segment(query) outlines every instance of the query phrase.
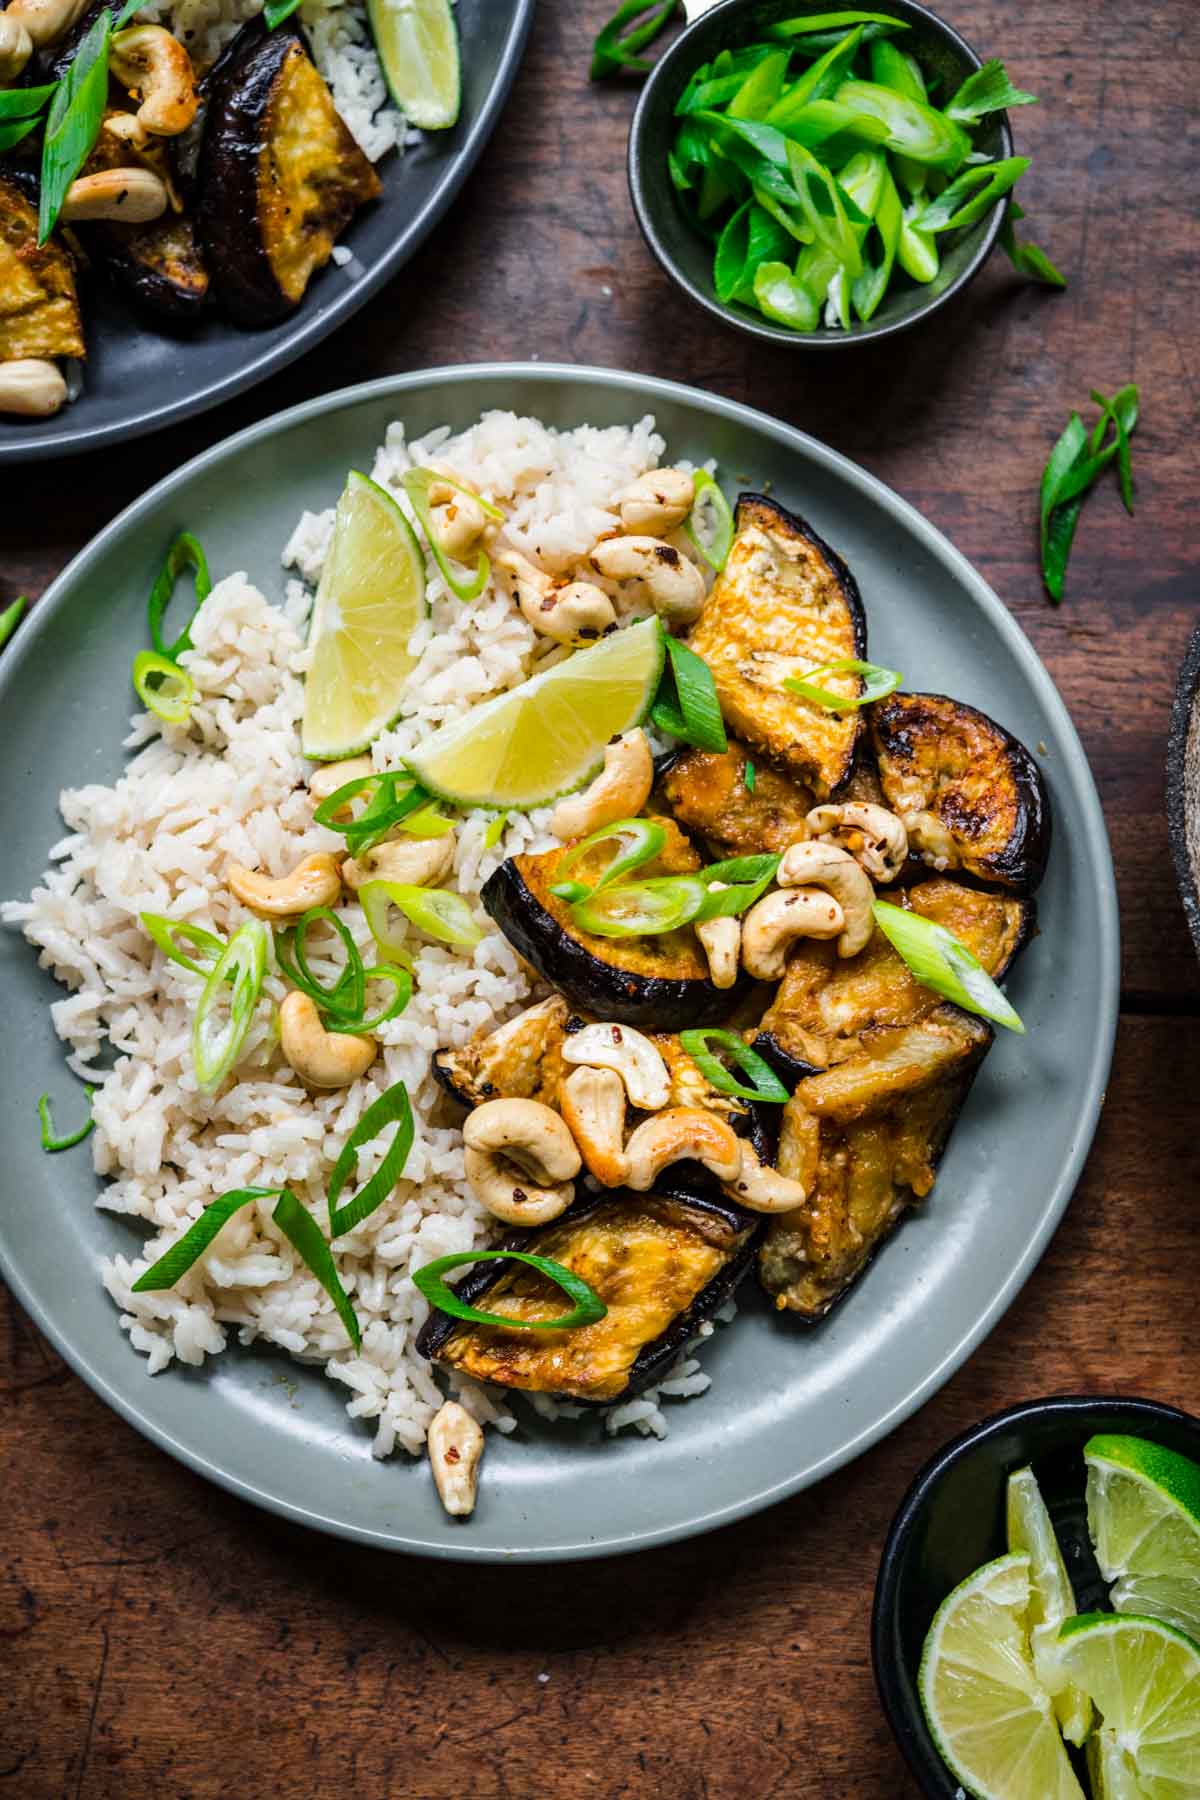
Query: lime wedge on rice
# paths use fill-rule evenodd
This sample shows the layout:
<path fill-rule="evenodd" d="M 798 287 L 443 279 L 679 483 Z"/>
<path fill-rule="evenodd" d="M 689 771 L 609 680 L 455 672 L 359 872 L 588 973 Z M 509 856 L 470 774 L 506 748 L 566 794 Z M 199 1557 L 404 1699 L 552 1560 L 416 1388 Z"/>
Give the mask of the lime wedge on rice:
<path fill-rule="evenodd" d="M 1200 1643 L 1200 1467 L 1189 1459 L 1148 1441 L 1127 1435 L 1095 1435 L 1085 1446 L 1089 1527 L 1102 1575 L 1114 1584 L 1110 1598 L 1117 1612 L 1145 1615 L 1168 1622 Z"/>
<path fill-rule="evenodd" d="M 1051 1695 L 1062 1732 L 1072 1744 L 1083 1745 L 1091 1725 L 1091 1706 L 1086 1696 L 1065 1680 L 1056 1653 L 1060 1625 L 1077 1612 L 1074 1595 L 1053 1527 L 1032 1468 L 1022 1468 L 1009 1476 L 1007 1487 L 1007 1535 L 1009 1551 L 1028 1555 L 1030 1564 L 1031 1597 L 1028 1624 L 1034 1665 L 1039 1681 Z"/>
<path fill-rule="evenodd" d="M 352 470 L 337 506 L 332 544 L 318 586 L 310 635 L 311 660 L 306 682 L 302 734 L 303 754 L 314 759 L 341 759 L 364 748 L 396 717 L 415 660 L 408 643 L 425 610 L 425 563 L 415 534 L 394 498 L 365 476 Z"/>
<path fill-rule="evenodd" d="M 1113 1732 L 1102 1727 L 1088 1741 L 1086 1749 L 1088 1775 L 1094 1800 L 1145 1800 L 1145 1792 L 1138 1782 L 1134 1763 Z"/>
<path fill-rule="evenodd" d="M 1011 1554 L 987 1564 L 961 1583 L 940 1606 L 925 1642 L 919 1674 L 920 1696 L 930 1732 L 942 1757 L 967 1793 L 979 1800 L 1084 1800 L 1068 1760 L 1049 1696 L 1037 1678 L 1025 1629 L 1031 1597 L 1030 1558 Z"/>
<path fill-rule="evenodd" d="M 458 36 L 450 0 L 368 0 L 368 14 L 377 52 L 392 99 L 411 124 L 427 131 L 451 127 L 459 118 L 461 86 Z"/>
<path fill-rule="evenodd" d="M 422 786 L 461 807 L 532 808 L 584 784 L 600 768 L 607 743 L 645 718 L 660 681 L 665 654 L 663 633 L 656 617 L 615 632 L 511 690 L 473 708 L 465 717 L 438 729 L 409 758 L 409 766 Z"/>
<path fill-rule="evenodd" d="M 1132 1791 L 1148 1800 L 1200 1800 L 1200 1645 L 1159 1620 L 1094 1613 L 1067 1620 L 1060 1634 L 1060 1657 L 1072 1680 L 1090 1695 L 1103 1717 L 1103 1724 L 1131 1765 L 1137 1786 Z"/>

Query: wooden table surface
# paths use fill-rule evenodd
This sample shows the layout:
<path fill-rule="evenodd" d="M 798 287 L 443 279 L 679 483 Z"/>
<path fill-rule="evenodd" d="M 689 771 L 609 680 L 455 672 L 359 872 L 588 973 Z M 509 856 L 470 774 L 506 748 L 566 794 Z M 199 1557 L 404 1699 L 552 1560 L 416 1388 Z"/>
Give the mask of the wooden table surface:
<path fill-rule="evenodd" d="M 7 474 L 0 516 L 0 602 L 41 589 L 87 538 L 165 471 L 239 426 L 309 395 L 396 369 L 530 355 L 644 371 L 718 390 L 788 419 L 842 450 L 906 494 L 984 572 L 1031 636 L 1065 697 L 1093 762 L 1117 862 L 1124 939 L 1122 1015 L 1104 1119 L 1081 1185 L 1052 1247 L 1007 1318 L 939 1396 L 891 1439 L 815 1490 L 708 1538 L 617 1561 L 506 1572 L 392 1558 L 312 1536 L 230 1498 L 145 1443 L 74 1378 L 11 1301 L 0 1359 L 5 1551 L 0 1589 L 0 1794 L 28 1800 L 264 1800 L 268 1797 L 630 1796 L 640 1800 L 894 1800 L 915 1795 L 876 1702 L 867 1647 L 872 1577 L 888 1521 L 908 1481 L 935 1446 L 993 1409 L 1042 1393 L 1095 1390 L 1147 1395 L 1200 1410 L 1195 1338 L 1200 1168 L 1195 1072 L 1200 1065 L 1200 985 L 1169 863 L 1162 796 L 1165 735 L 1174 674 L 1198 614 L 1191 517 L 1195 478 L 1198 248 L 1194 101 L 1200 44 L 1194 0 L 957 1 L 952 22 L 1043 100 L 1016 117 L 1019 148 L 1035 160 L 1021 191 L 1031 231 L 1071 278 L 1064 296 L 1018 284 L 1000 257 L 943 317 L 884 348 L 823 357 L 760 349 L 687 309 L 644 250 L 627 201 L 623 159 L 631 91 L 586 85 L 587 47 L 608 0 L 542 0 L 525 66 L 493 144 L 448 219 L 413 263 L 345 333 L 236 405 L 120 451 Z M 1061 611 L 1043 602 L 1034 549 L 1038 473 L 1071 408 L 1132 378 L 1143 391 L 1134 522 L 1108 480 L 1087 503 Z"/>

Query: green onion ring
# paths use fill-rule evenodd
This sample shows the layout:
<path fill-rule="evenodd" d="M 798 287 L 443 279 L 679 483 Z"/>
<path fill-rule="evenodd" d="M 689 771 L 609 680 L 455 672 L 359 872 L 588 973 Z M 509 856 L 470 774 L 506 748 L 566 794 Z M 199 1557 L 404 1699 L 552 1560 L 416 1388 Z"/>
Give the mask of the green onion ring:
<path fill-rule="evenodd" d="M 41 1128 L 41 1146 L 43 1151 L 53 1153 L 60 1152 L 74 1147 L 87 1138 L 95 1128 L 95 1121 L 90 1108 L 84 1124 L 74 1132 L 60 1137 L 55 1135 L 49 1093 L 42 1095 L 36 1104 Z M 90 1085 L 85 1087 L 85 1094 L 89 1104 L 96 1090 Z"/>
<path fill-rule="evenodd" d="M 431 486 L 443 482 L 476 501 L 488 516 L 502 521 L 504 514 L 458 483 L 430 469 L 421 467 L 407 470 L 401 478 L 401 484 L 423 529 L 435 561 L 448 589 L 461 601 L 468 602 L 478 598 L 486 586 L 490 575 L 490 562 L 484 550 L 479 551 L 472 575 L 465 580 L 455 572 L 454 567 L 441 549 L 433 526 L 431 505 L 428 497 Z"/>
<path fill-rule="evenodd" d="M 765 892 L 775 877 L 781 857 L 772 853 L 729 859 L 700 870 L 700 879 L 706 884 L 706 898 L 696 922 L 722 917 L 737 917 L 744 913 Z M 722 884 L 721 891 L 713 892 L 713 886 L 718 882 Z"/>
<path fill-rule="evenodd" d="M 714 679 L 706 662 L 678 640 L 668 635 L 665 640 L 668 661 L 650 716 L 657 727 L 682 741 L 714 753 L 724 753 L 728 744 Z"/>
<path fill-rule="evenodd" d="M 414 1139 L 414 1123 L 406 1085 L 400 1081 L 373 1102 L 359 1120 L 338 1157 L 330 1178 L 327 1195 L 331 1238 L 335 1239 L 347 1233 L 372 1214 L 387 1198 L 401 1175 Z M 355 1169 L 358 1152 L 390 1123 L 396 1123 L 397 1129 L 377 1171 L 354 1197 L 339 1208 L 338 1198 Z"/>
<path fill-rule="evenodd" d="M 339 1014 L 326 1021 L 326 1030 L 356 1035 L 370 1033 L 389 1020 L 402 1014 L 411 1000 L 413 991 L 413 979 L 410 970 L 385 964 L 380 964 L 364 970 L 364 982 L 368 985 L 375 980 L 389 980 L 394 986 L 394 997 L 389 1005 L 372 1017 L 351 1020 Z"/>
<path fill-rule="evenodd" d="M 708 896 L 700 876 L 678 875 L 615 886 L 598 895 L 594 894 L 572 906 L 572 916 L 580 929 L 593 935 L 611 938 L 627 938 L 665 933 L 680 928 L 699 916 Z"/>
<path fill-rule="evenodd" d="M 595 1323 L 606 1316 L 608 1309 L 588 1283 L 565 1266 L 548 1258 L 516 1251 L 496 1250 L 475 1250 L 441 1257 L 411 1273 L 414 1284 L 432 1306 L 456 1319 L 511 1329 L 550 1330 L 574 1329 Z M 571 1311 L 555 1319 L 538 1321 L 514 1318 L 477 1309 L 459 1300 L 442 1278 L 449 1270 L 463 1265 L 496 1260 L 513 1261 L 531 1266 L 554 1282 L 575 1304 Z"/>
<path fill-rule="evenodd" d="M 355 1349 L 361 1347 L 361 1329 L 352 1304 L 341 1282 L 331 1250 L 315 1220 L 291 1191 L 286 1188 L 281 1191 L 272 1215 L 273 1222 L 281 1230 L 329 1296 Z"/>
<path fill-rule="evenodd" d="M 687 535 L 704 560 L 717 572 L 724 569 L 735 535 L 733 515 L 723 492 L 713 476 L 705 469 L 698 469 L 693 473 L 694 491 L 693 507 L 683 525 Z M 711 526 L 707 534 L 703 532 L 700 514 L 707 510 L 711 515 Z"/>
<path fill-rule="evenodd" d="M 184 650 L 192 648 L 191 628 L 202 605 L 212 590 L 212 583 L 204 551 L 192 533 L 182 532 L 172 543 L 151 591 L 147 605 L 149 631 L 153 648 L 160 655 L 174 662 Z M 162 623 L 181 573 L 189 567 L 193 573 L 195 604 L 185 627 L 169 647 L 162 637 Z"/>
<path fill-rule="evenodd" d="M 599 879 L 592 885 L 583 889 L 584 894 L 597 894 L 661 853 L 666 843 L 666 830 L 660 822 L 641 818 L 626 818 L 599 828 L 573 846 L 560 860 L 555 871 L 557 876 L 563 877 L 593 849 L 611 840 L 626 841 L 626 848 L 615 853 Z M 556 886 L 578 887 L 583 884 L 560 881 Z"/>
<path fill-rule="evenodd" d="M 913 911 L 882 901 L 875 901 L 873 908 L 876 923 L 919 983 L 966 1010 L 1023 1035 L 1026 1029 L 1018 1013 L 966 944 L 941 924 Z"/>
<path fill-rule="evenodd" d="M 900 687 L 904 678 L 901 673 L 856 658 L 845 658 L 811 669 L 804 678 L 787 677 L 782 681 L 785 689 L 837 713 L 851 712 L 888 696 Z M 813 678 L 851 672 L 863 678 L 864 690 L 859 696 L 842 696 L 820 687 Z"/>
<path fill-rule="evenodd" d="M 688 1029 L 679 1034 L 679 1043 L 712 1086 L 722 1093 L 749 1100 L 779 1104 L 788 1102 L 790 1095 L 769 1065 L 735 1033 L 717 1028 Z M 710 1042 L 715 1043 L 755 1084 L 748 1087 L 738 1082 L 720 1060 L 708 1048 Z"/>
<path fill-rule="evenodd" d="M 393 828 L 411 815 L 428 806 L 431 798 L 406 771 L 367 774 L 346 782 L 317 806 L 313 815 L 314 821 L 344 835 L 352 855 L 361 856 L 381 842 Z M 338 814 L 363 794 L 369 797 L 362 813 L 349 820 L 339 819 Z M 441 835 L 438 829 L 422 835 Z M 401 783 L 407 784 L 403 792 L 398 791 Z"/>
<path fill-rule="evenodd" d="M 146 932 L 168 958 L 194 973 L 207 976 L 214 961 L 220 958 L 226 948 L 225 940 L 203 928 L 188 921 L 175 921 L 165 916 L 142 911 L 139 915 L 139 921 Z M 178 948 L 176 938 L 190 943 L 205 955 L 205 961 L 198 962 Z"/>
<path fill-rule="evenodd" d="M 165 722 L 179 724 L 188 720 L 195 697 L 195 687 L 191 676 L 169 658 L 151 650 L 143 650 L 135 656 L 132 669 L 133 686 L 145 707 Z"/>
<path fill-rule="evenodd" d="M 386 956 L 395 961 L 406 955 L 403 941 L 393 938 L 388 923 L 388 908 L 393 905 L 428 937 L 461 948 L 474 948 L 483 936 L 466 901 L 459 895 L 443 889 L 426 889 L 415 885 L 376 880 L 365 883 L 359 890 L 358 897 L 375 940 Z"/>
<path fill-rule="evenodd" d="M 196 1006 L 192 1027 L 192 1050 L 195 1073 L 203 1092 L 213 1093 L 235 1063 L 244 1043 L 266 974 L 270 939 L 265 925 L 255 919 L 238 928 L 208 976 Z M 229 1019 L 223 1029 L 213 1032 L 210 1026 L 210 1014 L 224 994 L 226 982 L 232 977 L 232 991 L 229 995 Z"/>

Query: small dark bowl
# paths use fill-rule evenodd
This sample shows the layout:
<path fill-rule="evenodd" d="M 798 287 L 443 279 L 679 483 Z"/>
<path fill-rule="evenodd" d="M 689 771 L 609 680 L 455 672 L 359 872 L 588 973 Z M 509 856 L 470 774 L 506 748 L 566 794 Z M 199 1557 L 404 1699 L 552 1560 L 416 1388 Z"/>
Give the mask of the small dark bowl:
<path fill-rule="evenodd" d="M 1032 1463 L 1059 1537 L 1081 1612 L 1104 1607 L 1107 1590 L 1094 1561 L 1087 1530 L 1082 1447 L 1094 1433 L 1140 1435 L 1200 1462 L 1200 1420 L 1166 1405 L 1140 1399 L 1062 1395 L 1013 1407 L 970 1429 L 938 1453 L 917 1476 L 895 1516 L 881 1558 L 872 1618 L 872 1651 L 877 1687 L 897 1743 L 924 1793 L 932 1800 L 952 1800 L 963 1792 L 938 1753 L 925 1723 L 917 1687 L 921 1648 L 937 1608 L 955 1586 L 985 1562 L 1005 1553 L 1005 1504 L 1007 1475 Z"/>
<path fill-rule="evenodd" d="M 832 348 L 882 338 L 911 327 L 943 306 L 977 274 L 997 241 L 1008 203 L 1004 197 L 970 228 L 941 238 L 941 266 L 934 282 L 922 287 L 900 276 L 869 323 L 805 333 L 773 324 L 751 309 L 719 301 L 712 280 L 713 246 L 692 227 L 681 207 L 667 170 L 667 153 L 677 127 L 674 108 L 693 70 L 723 49 L 746 45 L 774 20 L 820 13 L 821 3 L 797 4 L 797 0 L 723 0 L 689 26 L 660 59 L 646 82 L 631 126 L 628 155 L 629 181 L 634 210 L 646 241 L 665 271 L 688 296 L 711 315 L 758 339 L 805 348 Z M 952 28 L 916 0 L 881 0 L 872 7 L 906 22 L 910 28 L 899 40 L 943 80 L 936 97 L 944 102 L 981 63 L 980 57 Z M 993 158 L 1008 158 L 1014 151 L 1006 113 L 994 114 L 978 128 L 976 143 Z"/>
<path fill-rule="evenodd" d="M 1167 759 L 1167 815 L 1173 859 L 1184 909 L 1198 957 L 1200 953 L 1200 627 L 1192 637 L 1179 674 L 1172 716 Z"/>

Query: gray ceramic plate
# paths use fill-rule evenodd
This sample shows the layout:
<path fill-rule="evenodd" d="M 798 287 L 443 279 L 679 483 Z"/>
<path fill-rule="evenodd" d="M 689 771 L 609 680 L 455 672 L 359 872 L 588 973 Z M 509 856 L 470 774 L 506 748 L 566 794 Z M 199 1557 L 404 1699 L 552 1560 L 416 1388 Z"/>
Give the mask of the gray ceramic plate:
<path fill-rule="evenodd" d="M 671 1408 L 668 1440 L 603 1439 L 596 1424 L 548 1429 L 525 1412 L 516 1437 L 489 1441 L 478 1513 L 463 1525 L 442 1515 L 425 1465 L 371 1460 L 366 1433 L 344 1414 L 342 1389 L 288 1362 L 235 1348 L 198 1371 L 174 1369 L 152 1380 L 128 1346 L 96 1275 L 102 1255 L 137 1247 L 139 1231 L 92 1208 L 98 1189 L 86 1147 L 50 1158 L 39 1151 L 33 1102 L 47 1088 L 78 1105 L 45 1009 L 59 991 L 15 932 L 0 937 L 0 1136 L 5 1146 L 0 1262 L 16 1294 L 74 1368 L 118 1411 L 161 1446 L 238 1493 L 299 1520 L 378 1545 L 470 1559 L 570 1558 L 661 1543 L 741 1516 L 825 1476 L 899 1424 L 949 1377 L 1003 1313 L 1038 1260 L 1071 1195 L 1094 1131 L 1111 1053 L 1117 998 L 1118 920 L 1110 858 L 1097 795 L 1072 724 L 1045 670 L 1005 608 L 956 551 L 908 505 L 854 465 L 799 432 L 719 397 L 638 376 L 568 367 L 483 365 L 397 377 L 314 401 L 235 436 L 166 479 L 113 523 L 62 575 L 0 665 L 8 789 L 4 892 L 25 894 L 61 830 L 54 801 L 61 786 L 117 776 L 133 651 L 143 641 L 145 597 L 166 543 L 183 526 L 199 534 L 215 571 L 247 568 L 270 595 L 282 591 L 279 551 L 301 509 L 327 506 L 397 417 L 416 435 L 444 421 L 462 428 L 484 408 L 513 407 L 559 425 L 625 423 L 653 411 L 674 455 L 718 458 L 726 485 L 767 483 L 849 559 L 868 605 L 873 657 L 905 671 L 909 682 L 982 705 L 1038 750 L 1055 805 L 1055 845 L 1040 902 L 1042 933 L 1022 957 L 1010 987 L 1029 1036 L 1002 1036 L 972 1090 L 930 1200 L 897 1234 L 842 1305 L 811 1332 L 776 1319 L 747 1282 L 739 1318 L 706 1346 L 707 1397 Z"/>
<path fill-rule="evenodd" d="M 534 0 L 456 0 L 462 48 L 463 88 L 461 118 L 451 130 L 427 133 L 401 157 L 391 154 L 378 165 L 384 196 L 351 224 L 343 239 L 354 260 L 341 268 L 331 264 L 316 275 L 301 306 L 288 318 L 264 330 L 248 330 L 221 319 L 215 312 L 195 331 L 173 336 L 144 323 L 102 280 L 90 280 L 82 292 L 88 353 L 83 392 L 78 401 L 46 421 L 0 418 L 0 464 L 63 456 L 121 442 L 195 415 L 237 395 L 286 366 L 348 320 L 403 267 L 451 205 L 494 130 L 517 71 L 533 18 Z"/>

